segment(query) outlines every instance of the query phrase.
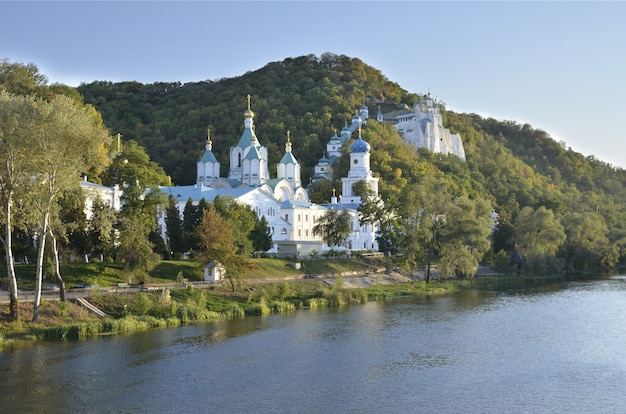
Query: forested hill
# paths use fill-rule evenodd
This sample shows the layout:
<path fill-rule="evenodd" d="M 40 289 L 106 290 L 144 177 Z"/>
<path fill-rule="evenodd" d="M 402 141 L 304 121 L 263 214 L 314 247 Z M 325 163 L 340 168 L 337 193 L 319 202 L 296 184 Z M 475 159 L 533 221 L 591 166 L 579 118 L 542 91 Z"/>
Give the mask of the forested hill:
<path fill-rule="evenodd" d="M 486 119 L 474 114 L 458 114 L 444 110 L 444 125 L 463 138 L 467 159 L 466 164 L 453 156 L 447 157 L 431 154 L 424 150 L 416 151 L 404 145 L 394 127 L 376 123 L 377 99 L 389 104 L 414 104 L 418 94 L 407 92 L 376 69 L 355 58 L 330 54 L 319 56 L 309 55 L 270 63 L 260 69 L 234 78 L 188 83 L 157 83 L 144 85 L 136 82 L 97 82 L 81 85 L 78 90 L 102 115 L 105 123 L 113 133 L 121 133 L 124 140 L 134 140 L 144 146 L 152 159 L 161 165 L 177 185 L 190 184 L 195 182 L 196 161 L 203 152 L 208 127 L 211 132 L 214 153 L 222 164 L 222 175 L 227 174 L 229 146 L 236 144 L 243 128 L 243 114 L 246 109 L 246 95 L 251 94 L 257 135 L 270 154 L 270 169 L 282 158 L 287 133 L 290 129 L 294 153 L 304 168 L 304 180 L 308 180 L 317 161 L 324 153 L 329 138 L 343 127 L 364 102 L 370 107 L 370 119 L 362 135 L 372 146 L 372 170 L 381 177 L 381 194 L 391 205 L 408 188 L 429 176 L 447 180 L 453 193 L 488 200 L 505 220 L 514 218 L 520 208 L 544 206 L 557 214 L 595 212 L 601 214 L 610 228 L 612 241 L 625 236 L 626 172 L 601 161 L 569 150 L 542 131 L 510 121 Z M 337 173 L 340 177 L 348 168 L 345 159 Z"/>
<path fill-rule="evenodd" d="M 328 139 L 348 122 L 367 97 L 386 97 L 389 102 L 404 102 L 412 104 L 418 95 L 410 95 L 396 84 L 386 79 L 380 72 L 357 59 L 327 54 L 319 58 L 312 55 L 270 63 L 260 69 L 235 78 L 187 83 L 157 83 L 144 85 L 136 82 L 96 82 L 81 85 L 77 90 L 102 113 L 104 121 L 114 134 L 120 132 L 125 140 L 132 139 L 145 146 L 152 159 L 160 164 L 172 178 L 174 183 L 181 185 L 195 182 L 196 161 L 203 152 L 208 128 L 211 132 L 213 151 L 226 169 L 229 147 L 237 143 L 243 128 L 243 114 L 247 106 L 246 95 L 251 94 L 257 135 L 263 145 L 267 146 L 270 154 L 270 165 L 276 164 L 282 156 L 288 130 L 290 130 L 295 154 L 303 166 L 312 167 L 323 154 Z"/>

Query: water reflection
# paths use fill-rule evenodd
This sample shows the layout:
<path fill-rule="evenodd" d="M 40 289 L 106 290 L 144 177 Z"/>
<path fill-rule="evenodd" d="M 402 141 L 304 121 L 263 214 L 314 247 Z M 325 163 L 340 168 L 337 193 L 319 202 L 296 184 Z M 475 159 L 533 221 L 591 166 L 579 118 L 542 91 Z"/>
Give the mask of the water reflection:
<path fill-rule="evenodd" d="M 623 412 L 626 408 L 621 387 L 626 381 L 626 331 L 626 286 L 620 278 L 496 292 L 470 290 L 444 297 L 405 298 L 331 310 L 298 311 L 288 315 L 213 321 L 206 324 L 71 342 L 54 343 L 0 353 L 0 412 L 54 413 L 81 412 L 99 413 L 208 412 L 232 413 L 261 412 L 308 412 L 313 411 L 374 413 L 385 412 Z"/>

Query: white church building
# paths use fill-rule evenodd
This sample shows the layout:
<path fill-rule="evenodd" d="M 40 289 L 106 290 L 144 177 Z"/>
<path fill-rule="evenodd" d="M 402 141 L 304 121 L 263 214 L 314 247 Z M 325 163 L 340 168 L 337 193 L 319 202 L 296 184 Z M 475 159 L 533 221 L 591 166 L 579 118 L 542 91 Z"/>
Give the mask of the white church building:
<path fill-rule="evenodd" d="M 417 103 L 414 104 L 413 110 L 402 108 L 383 114 L 379 111 L 376 118 L 380 122 L 386 122 L 395 124 L 396 129 L 403 137 L 405 142 L 416 148 L 426 148 L 432 152 L 447 155 L 454 155 L 465 161 L 466 159 L 462 140 L 459 134 L 452 134 L 448 129 L 443 127 L 442 122 L 442 116 L 440 112 L 439 105 L 428 93 L 425 99 L 420 97 Z"/>
<path fill-rule="evenodd" d="M 270 178 L 268 166 L 268 150 L 260 142 L 255 132 L 254 115 L 250 107 L 250 96 L 248 96 L 248 108 L 244 113 L 244 129 L 237 144 L 230 148 L 230 165 L 227 177 L 220 177 L 220 164 L 212 151 L 212 142 L 208 131 L 205 152 L 197 163 L 197 176 L 195 185 L 160 187 L 165 196 L 174 195 L 181 216 L 188 199 L 196 206 L 202 199 L 210 203 L 217 197 L 231 197 L 237 201 L 249 205 L 258 216 L 266 218 L 273 242 L 273 247 L 270 252 L 281 256 L 281 248 L 293 243 L 309 246 L 301 252 L 308 250 L 326 250 L 331 247 L 322 245 L 321 237 L 313 234 L 314 223 L 330 209 L 347 209 L 352 217 L 351 232 L 343 248 L 353 250 L 377 250 L 374 225 L 360 226 L 358 209 L 360 198 L 352 195 L 352 186 L 363 179 L 374 193 L 378 195 L 378 178 L 373 177 L 369 164 L 370 147 L 360 136 L 363 113 L 354 116 L 352 125 L 341 130 L 343 141 L 350 138 L 354 130 L 359 130 L 359 138 L 351 145 L 351 166 L 348 177 L 342 179 L 342 198 L 333 197 L 328 205 L 320 205 L 310 202 L 306 189 L 302 186 L 300 165 L 292 151 L 292 145 L 288 131 L 283 157 L 277 166 L 277 178 Z M 165 212 L 161 211 L 158 218 L 158 226 L 161 236 L 166 240 Z"/>

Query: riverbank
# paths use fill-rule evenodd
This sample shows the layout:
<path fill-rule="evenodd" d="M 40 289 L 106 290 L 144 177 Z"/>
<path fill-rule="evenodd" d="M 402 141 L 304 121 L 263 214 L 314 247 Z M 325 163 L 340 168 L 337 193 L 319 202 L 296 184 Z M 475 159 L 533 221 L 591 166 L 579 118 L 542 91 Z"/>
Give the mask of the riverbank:
<path fill-rule="evenodd" d="M 256 278 L 242 280 L 234 293 L 228 285 L 204 285 L 201 289 L 190 283 L 184 288 L 175 288 L 182 285 L 152 285 L 150 290 L 139 291 L 121 290 L 112 292 L 95 289 L 84 298 L 108 316 L 101 318 L 74 302 L 60 302 L 49 297 L 42 301 L 40 321 L 36 323 L 30 322 L 32 311 L 32 303 L 20 303 L 20 322 L 8 321 L 8 304 L 0 305 L 0 347 L 12 346 L 21 343 L 42 340 L 54 340 L 75 339 L 160 327 L 170 327 L 203 322 L 220 318 L 237 318 L 249 315 L 267 315 L 273 313 L 289 312 L 299 309 L 342 306 L 406 295 L 443 295 L 459 290 L 475 288 L 503 289 L 516 286 L 525 286 L 544 283 L 555 279 L 545 278 L 526 278 L 502 276 L 485 276 L 476 278 L 444 281 L 432 280 L 428 284 L 423 280 L 425 275 L 418 273 L 413 274 L 413 283 L 409 275 L 392 270 L 381 272 L 344 272 L 262 279 Z"/>

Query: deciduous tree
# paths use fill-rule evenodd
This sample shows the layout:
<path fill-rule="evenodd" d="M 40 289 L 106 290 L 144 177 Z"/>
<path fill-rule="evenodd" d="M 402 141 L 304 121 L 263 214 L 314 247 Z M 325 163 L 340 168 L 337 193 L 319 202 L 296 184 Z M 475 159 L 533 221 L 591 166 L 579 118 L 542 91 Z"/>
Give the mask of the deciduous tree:
<path fill-rule="evenodd" d="M 203 212 L 203 216 L 199 225 L 196 229 L 196 233 L 203 262 L 207 264 L 213 261 L 222 265 L 225 270 L 225 275 L 229 280 L 234 291 L 236 286 L 245 270 L 254 268 L 253 264 L 248 258 L 237 253 L 238 248 L 235 241 L 236 237 L 234 233 L 232 223 L 220 215 L 221 214 L 212 206 Z"/>
<path fill-rule="evenodd" d="M 347 239 L 351 231 L 350 224 L 352 218 L 348 210 L 334 210 L 330 209 L 325 214 L 318 218 L 313 228 L 313 234 L 321 236 L 324 242 L 330 247 L 341 246 Z"/>

